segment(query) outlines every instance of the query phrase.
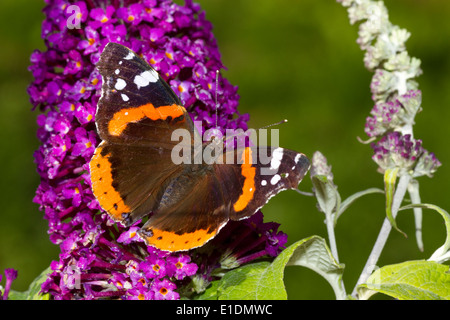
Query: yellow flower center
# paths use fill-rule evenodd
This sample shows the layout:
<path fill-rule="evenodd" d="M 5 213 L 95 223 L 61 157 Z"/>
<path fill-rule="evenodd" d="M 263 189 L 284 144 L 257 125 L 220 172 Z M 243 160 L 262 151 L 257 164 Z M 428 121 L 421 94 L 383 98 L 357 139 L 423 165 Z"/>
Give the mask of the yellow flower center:
<path fill-rule="evenodd" d="M 168 290 L 164 287 L 162 287 L 159 291 L 162 295 L 166 295 L 168 292 Z"/>

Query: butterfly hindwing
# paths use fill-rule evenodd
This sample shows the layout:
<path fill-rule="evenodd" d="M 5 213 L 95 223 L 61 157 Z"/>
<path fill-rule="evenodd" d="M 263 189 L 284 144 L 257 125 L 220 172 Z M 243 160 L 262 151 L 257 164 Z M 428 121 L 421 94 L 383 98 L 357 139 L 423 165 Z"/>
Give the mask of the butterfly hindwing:
<path fill-rule="evenodd" d="M 182 251 L 201 246 L 214 237 L 229 220 L 230 209 L 228 200 L 229 196 L 223 188 L 222 182 L 214 175 L 212 166 L 201 166 L 189 165 L 184 167 L 184 172 L 176 178 L 172 180 L 154 213 L 143 227 L 141 234 L 147 243 L 163 250 L 172 251 Z"/>
<path fill-rule="evenodd" d="M 153 245 L 161 249 L 171 251 L 182 251 L 201 246 L 214 237 L 229 220 L 238 220 L 249 217 L 267 203 L 269 199 L 281 191 L 288 189 L 296 189 L 309 168 L 309 161 L 303 154 L 281 148 L 245 148 L 232 151 L 231 159 L 233 163 L 226 163 L 224 158 L 223 163 L 201 166 L 185 166 L 185 172 L 172 181 L 172 185 L 167 189 L 167 202 L 163 200 L 143 228 L 141 234 L 148 244 Z M 262 158 L 257 155 L 265 153 Z"/>

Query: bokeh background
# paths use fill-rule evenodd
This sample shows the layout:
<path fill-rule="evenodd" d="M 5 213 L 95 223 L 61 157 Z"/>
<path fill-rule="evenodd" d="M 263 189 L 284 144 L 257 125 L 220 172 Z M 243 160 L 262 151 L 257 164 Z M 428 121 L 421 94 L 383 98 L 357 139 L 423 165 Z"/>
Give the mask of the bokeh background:
<path fill-rule="evenodd" d="M 224 64 L 229 68 L 223 73 L 233 84 L 239 86 L 240 112 L 251 114 L 249 126 L 256 129 L 286 118 L 289 122 L 280 126 L 280 146 L 300 151 L 310 156 L 319 149 L 332 165 L 335 181 L 343 198 L 361 190 L 372 187 L 383 188 L 382 176 L 376 170 L 370 147 L 357 142 L 357 136 L 365 139 L 364 124 L 372 106 L 369 87 L 372 74 L 363 67 L 363 55 L 356 43 L 357 27 L 349 25 L 346 10 L 333 0 L 233 0 L 199 0 L 214 28 Z M 40 34 L 44 1 L 32 0 L 1 0 L 0 6 L 0 273 L 8 266 L 19 270 L 19 276 L 12 288 L 16 290 L 26 290 L 30 282 L 58 256 L 59 249 L 48 241 L 47 222 L 32 200 L 39 181 L 33 160 L 33 152 L 38 146 L 35 120 L 38 113 L 32 112 L 25 89 L 32 79 L 27 69 L 30 54 L 35 48 L 44 49 Z M 424 73 L 417 79 L 423 94 L 423 112 L 416 117 L 415 137 L 423 140 L 424 147 L 434 152 L 443 164 L 432 179 L 425 177 L 420 178 L 421 197 L 423 202 L 436 204 L 449 211 L 450 151 L 450 21 L 450 2 L 443 0 L 385 0 L 392 22 L 410 31 L 412 35 L 407 44 L 409 54 L 420 59 Z M 360 199 L 338 221 L 336 232 L 340 261 L 346 265 L 344 280 L 348 293 L 352 290 L 371 250 L 385 215 L 383 195 L 377 194 Z M 289 236 L 289 244 L 312 235 L 326 236 L 324 216 L 316 210 L 315 199 L 287 191 L 272 199 L 263 209 L 266 221 L 277 221 Z M 397 225 L 408 234 L 408 239 L 393 231 L 379 261 L 379 266 L 415 259 L 426 259 L 443 243 L 445 236 L 444 224 L 439 214 L 425 210 L 423 226 L 425 251 L 421 253 L 416 246 L 412 212 L 400 212 Z M 322 278 L 306 268 L 288 267 L 285 272 L 289 299 L 334 299 L 333 291 Z M 303 191 L 311 191 L 309 175 L 300 186 Z"/>

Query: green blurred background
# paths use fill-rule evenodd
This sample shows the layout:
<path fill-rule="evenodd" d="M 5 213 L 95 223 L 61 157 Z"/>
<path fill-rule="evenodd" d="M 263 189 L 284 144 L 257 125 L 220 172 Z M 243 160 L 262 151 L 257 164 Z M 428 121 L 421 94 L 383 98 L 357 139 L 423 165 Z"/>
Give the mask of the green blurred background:
<path fill-rule="evenodd" d="M 356 43 L 357 27 L 349 25 L 346 10 L 333 0 L 234 0 L 199 0 L 212 24 L 227 70 L 224 74 L 234 85 L 239 86 L 240 112 L 251 114 L 250 127 L 257 128 L 286 118 L 290 121 L 280 127 L 280 145 L 311 155 L 319 149 L 332 164 L 335 181 L 343 198 L 369 187 L 383 187 L 382 177 L 376 170 L 370 147 L 357 142 L 357 136 L 365 139 L 364 124 L 372 106 L 369 87 L 372 74 L 363 67 L 363 55 Z M 48 241 L 47 223 L 32 200 L 39 181 L 32 155 L 38 145 L 35 121 L 37 114 L 32 112 L 25 89 L 32 79 L 27 69 L 31 52 L 36 48 L 44 49 L 40 36 L 43 0 L 1 0 L 0 5 L 0 149 L 1 160 L 0 195 L 0 273 L 7 267 L 18 269 L 19 275 L 12 289 L 25 290 L 31 281 L 57 257 L 59 249 Z M 410 31 L 412 35 L 407 44 L 409 54 L 420 59 L 424 73 L 418 80 L 423 94 L 423 112 L 416 117 L 415 137 L 423 140 L 424 147 L 436 154 L 443 164 L 432 179 L 426 177 L 420 178 L 422 201 L 436 204 L 450 211 L 450 199 L 448 195 L 450 152 L 449 144 L 450 96 L 450 2 L 443 0 L 386 0 L 392 22 Z M 336 235 L 340 259 L 346 266 L 344 276 L 347 292 L 351 292 L 370 252 L 384 217 L 384 198 L 378 194 L 365 197 L 354 204 L 338 221 Z M 289 235 L 289 244 L 314 234 L 327 237 L 323 214 L 317 212 L 314 199 L 289 191 L 280 194 L 269 202 L 263 210 L 266 220 L 281 222 L 281 229 Z M 445 231 L 441 216 L 431 211 L 425 211 L 423 224 L 425 251 L 420 253 L 415 242 L 413 216 L 410 212 L 402 212 L 398 218 L 398 225 L 409 237 L 392 232 L 378 265 L 428 258 L 444 241 Z M 334 299 L 333 291 L 323 279 L 308 269 L 289 267 L 285 273 L 289 299 Z M 300 186 L 302 190 L 310 191 L 311 183 L 308 176 Z"/>

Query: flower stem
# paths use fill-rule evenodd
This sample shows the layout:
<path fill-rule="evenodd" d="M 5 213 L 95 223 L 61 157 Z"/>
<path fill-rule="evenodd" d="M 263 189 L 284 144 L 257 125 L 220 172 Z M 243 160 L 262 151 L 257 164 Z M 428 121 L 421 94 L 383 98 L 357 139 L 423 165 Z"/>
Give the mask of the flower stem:
<path fill-rule="evenodd" d="M 326 222 L 329 241 L 331 253 L 338 264 L 339 264 L 339 260 L 337 247 L 334 229 L 335 223 L 334 215 L 326 213 Z M 347 294 L 345 288 L 344 283 L 342 277 L 339 282 L 340 286 L 340 291 L 335 291 L 337 300 L 345 300 Z"/>
<path fill-rule="evenodd" d="M 332 214 L 326 214 L 326 223 L 329 241 L 330 247 L 331 252 L 333 256 L 337 263 L 339 263 L 339 260 L 337 248 L 335 235 L 334 228 L 335 222 L 334 224 L 334 219 Z"/>
<path fill-rule="evenodd" d="M 388 219 L 389 218 L 385 218 L 377 239 L 364 268 L 358 280 L 352 293 L 353 296 L 356 296 L 357 292 L 357 288 L 360 284 L 365 283 L 375 268 L 378 260 L 389 236 L 392 226 Z M 394 197 L 392 205 L 392 214 L 393 218 L 395 218 L 405 195 L 411 178 L 412 177 L 408 174 L 401 176 Z"/>

